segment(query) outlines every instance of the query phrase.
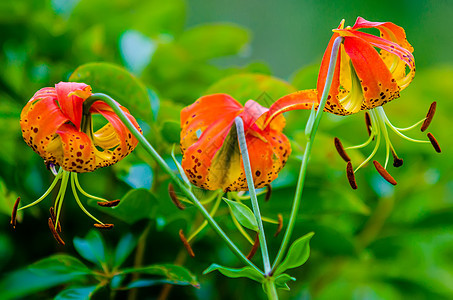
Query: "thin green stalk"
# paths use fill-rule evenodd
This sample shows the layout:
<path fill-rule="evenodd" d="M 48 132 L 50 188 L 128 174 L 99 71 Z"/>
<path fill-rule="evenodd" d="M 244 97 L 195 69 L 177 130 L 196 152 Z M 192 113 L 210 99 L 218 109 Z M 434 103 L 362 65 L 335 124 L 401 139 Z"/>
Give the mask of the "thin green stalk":
<path fill-rule="evenodd" d="M 282 260 L 286 252 L 292 233 L 298 213 L 305 180 L 308 161 L 316 134 L 328 96 L 332 82 L 339 48 L 343 40 L 343 37 L 338 37 L 334 42 L 332 49 L 328 71 L 323 92 L 312 127 L 307 136 L 308 139 L 302 161 L 293 204 L 288 225 L 286 229 L 284 237 L 276 258 L 272 267 L 273 272 Z"/>
<path fill-rule="evenodd" d="M 264 286 L 264 288 L 267 294 L 268 299 L 278 299 L 278 295 L 274 280 L 272 279 L 274 278 L 270 277 L 266 279 L 263 284 Z"/>
<path fill-rule="evenodd" d="M 172 180 L 179 188 L 198 209 L 213 229 L 226 243 L 232 252 L 244 263 L 262 274 L 264 273 L 249 260 L 246 257 L 237 247 L 220 227 L 213 218 L 196 197 L 177 176 L 170 168 L 161 156 L 157 152 L 154 148 L 135 127 L 125 114 L 116 101 L 106 94 L 99 93 L 95 93 L 85 100 L 84 105 L 84 111 L 88 111 L 91 105 L 96 101 L 102 101 L 111 107 L 131 133 L 135 136 L 144 148 L 153 158 L 159 166 L 162 169 L 169 175 Z"/>
<path fill-rule="evenodd" d="M 266 275 L 270 275 L 271 269 L 269 256 L 265 234 L 258 202 L 255 189 L 249 155 L 246 141 L 243 121 L 241 117 L 236 117 L 235 120 L 239 143 L 243 164 L 248 186 L 251 201 L 254 214 L 257 222 L 258 228 L 258 234 L 263 261 L 264 267 L 264 271 Z"/>

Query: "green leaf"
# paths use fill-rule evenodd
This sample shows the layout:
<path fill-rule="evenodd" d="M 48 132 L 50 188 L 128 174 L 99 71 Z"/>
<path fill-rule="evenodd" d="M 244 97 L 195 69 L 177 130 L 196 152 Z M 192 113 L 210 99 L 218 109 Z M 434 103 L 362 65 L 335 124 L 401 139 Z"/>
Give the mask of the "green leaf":
<path fill-rule="evenodd" d="M 74 257 L 67 255 L 58 254 L 43 259 L 31 265 L 27 268 L 10 273 L 2 277 L 0 284 L 0 299 L 20 298 L 36 292 L 41 291 L 69 282 L 73 283 L 81 280 L 92 273 L 84 264 Z"/>
<path fill-rule="evenodd" d="M 226 93 L 230 95 L 243 104 L 250 99 L 258 101 L 262 106 L 269 107 L 274 102 L 281 97 L 291 93 L 296 92 L 296 89 L 288 83 L 280 79 L 266 75 L 258 74 L 237 74 L 222 79 L 209 87 L 205 94 Z"/>
<path fill-rule="evenodd" d="M 296 278 L 292 277 L 289 275 L 284 273 L 277 276 L 274 281 L 277 288 L 279 288 L 285 290 L 290 290 L 289 286 L 287 284 L 288 281 L 296 281 Z"/>
<path fill-rule="evenodd" d="M 170 264 L 162 264 L 160 265 L 152 265 L 144 267 L 138 268 L 130 268 L 119 271 L 118 275 L 134 273 L 150 275 L 156 275 L 165 277 L 166 283 L 176 284 L 181 285 L 190 285 L 194 287 L 199 287 L 199 283 L 194 275 L 190 271 L 185 268 L 181 266 Z"/>
<path fill-rule="evenodd" d="M 72 287 L 64 290 L 58 294 L 55 298 L 55 300 L 73 300 L 86 299 L 90 299 L 93 295 L 95 291 L 100 287 L 96 285 L 92 285 L 94 286 L 76 287 Z"/>
<path fill-rule="evenodd" d="M 226 267 L 216 264 L 211 264 L 203 273 L 204 275 L 211 272 L 215 270 L 217 270 L 224 275 L 231 278 L 238 278 L 245 277 L 256 281 L 261 283 L 264 279 L 264 277 L 261 273 L 250 267 L 244 267 L 239 269 L 235 268 L 230 268 Z"/>
<path fill-rule="evenodd" d="M 93 272 L 87 267 L 81 261 L 74 257 L 69 255 L 61 254 L 55 254 L 57 255 L 50 256 L 32 264 L 27 268 L 34 273 L 41 276 L 60 276 L 69 275 L 74 276 L 90 274 Z"/>
<path fill-rule="evenodd" d="M 173 145 L 171 153 L 172 158 L 176 166 L 181 177 L 185 183 L 188 188 L 191 189 L 192 187 L 192 185 L 184 171 L 180 163 L 176 158 L 174 153 L 174 149 L 175 149 L 174 145 Z"/>
<path fill-rule="evenodd" d="M 138 239 L 133 235 L 130 233 L 128 233 L 122 237 L 117 246 L 115 250 L 114 268 L 115 267 L 119 267 L 127 258 L 132 252 L 135 247 L 136 247 Z"/>
<path fill-rule="evenodd" d="M 250 39 L 250 33 L 245 29 L 233 24 L 204 24 L 192 28 L 184 32 L 179 41 L 180 45 L 184 48 L 197 60 L 206 60 L 212 58 L 237 54 L 244 50 Z"/>
<path fill-rule="evenodd" d="M 223 198 L 223 199 L 228 205 L 235 218 L 236 218 L 241 225 L 249 229 L 256 231 L 258 231 L 258 227 L 257 222 L 255 216 L 250 208 L 245 205 L 245 204 L 227 199 L 228 198 Z"/>
<path fill-rule="evenodd" d="M 171 121 L 166 121 L 162 123 L 161 130 L 161 134 L 164 139 L 167 143 L 174 144 L 179 144 L 180 140 L 179 140 L 181 128 L 179 122 Z"/>
<path fill-rule="evenodd" d="M 156 211 L 158 202 L 154 195 L 148 190 L 144 189 L 135 189 L 130 191 L 122 198 L 120 202 L 116 207 L 108 208 L 100 208 L 103 212 L 113 216 L 129 224 L 133 224 L 138 221 L 144 219 L 149 218 L 153 218 Z"/>
<path fill-rule="evenodd" d="M 106 261 L 104 242 L 99 232 L 92 229 L 84 238 L 75 237 L 73 243 L 75 248 L 80 255 L 89 261 L 94 263 L 100 266 L 104 264 Z"/>
<path fill-rule="evenodd" d="M 293 243 L 289 249 L 287 255 L 281 264 L 277 268 L 274 274 L 278 275 L 288 269 L 298 267 L 304 264 L 308 260 L 310 252 L 309 243 L 310 240 L 315 233 L 311 232 L 302 237 L 293 242 Z"/>
<path fill-rule="evenodd" d="M 69 81 L 83 82 L 90 85 L 94 93 L 103 93 L 107 94 L 124 106 L 130 111 L 132 115 L 137 116 L 148 122 L 152 121 L 152 114 L 151 103 L 145 86 L 141 82 L 122 67 L 109 63 L 89 63 L 78 67 L 70 76 Z"/>

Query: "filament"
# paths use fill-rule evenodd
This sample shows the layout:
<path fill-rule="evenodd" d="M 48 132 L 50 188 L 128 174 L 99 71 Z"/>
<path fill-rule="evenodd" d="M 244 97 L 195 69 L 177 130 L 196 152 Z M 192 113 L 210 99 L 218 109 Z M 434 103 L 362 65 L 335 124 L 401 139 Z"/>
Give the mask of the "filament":
<path fill-rule="evenodd" d="M 94 220 L 98 223 L 104 225 L 104 223 L 100 221 L 92 215 L 85 209 L 80 200 L 77 194 L 75 182 L 77 176 L 75 173 L 71 173 L 71 184 L 74 197 L 77 203 L 84 213 Z M 58 216 L 56 217 L 58 218 Z M 57 220 L 58 223 L 58 219 Z"/>
<path fill-rule="evenodd" d="M 78 178 L 77 173 L 72 173 L 72 179 L 76 186 L 79 191 L 85 196 L 92 199 L 104 202 L 109 202 L 109 201 L 103 198 L 92 195 L 83 190 L 78 180 Z"/>
<path fill-rule="evenodd" d="M 55 186 L 62 176 L 62 171 L 61 167 L 57 175 L 50 186 L 42 196 L 30 204 L 29 204 L 18 209 L 18 211 L 22 210 L 35 205 L 39 203 L 47 197 L 52 191 Z"/>

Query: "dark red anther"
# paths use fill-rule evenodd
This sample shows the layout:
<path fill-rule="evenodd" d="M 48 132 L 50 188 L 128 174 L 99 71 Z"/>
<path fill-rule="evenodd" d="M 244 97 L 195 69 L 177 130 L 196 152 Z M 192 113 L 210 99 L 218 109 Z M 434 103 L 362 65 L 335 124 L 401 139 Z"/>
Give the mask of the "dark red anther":
<path fill-rule="evenodd" d="M 427 135 L 429 140 L 437 153 L 441 153 L 441 149 L 439 144 L 435 138 L 431 133 L 428 133 Z"/>
<path fill-rule="evenodd" d="M 253 245 L 251 249 L 246 258 L 249 260 L 251 260 L 255 254 L 260 244 L 259 239 L 259 235 L 257 231 Z"/>
<path fill-rule="evenodd" d="M 110 201 L 101 201 L 97 202 L 98 205 L 104 207 L 113 207 L 117 206 L 120 202 L 120 200 L 118 199 Z"/>
<path fill-rule="evenodd" d="M 183 231 L 184 230 L 180 229 L 179 234 L 179 236 L 182 242 L 188 253 L 192 258 L 195 257 L 194 251 L 193 250 L 185 236 Z"/>
<path fill-rule="evenodd" d="M 421 127 L 421 131 L 424 132 L 429 126 L 434 116 L 436 110 L 437 102 L 435 101 L 431 104 L 425 119 Z"/>
<path fill-rule="evenodd" d="M 20 197 L 18 197 L 15 202 L 13 208 L 11 215 L 11 219 L 10 223 L 15 230 L 16 224 L 17 212 L 20 201 Z"/>
<path fill-rule="evenodd" d="M 397 184 L 396 180 L 392 177 L 378 161 L 374 160 L 373 163 L 376 169 L 381 176 L 387 181 L 393 185 L 395 185 Z"/>
<path fill-rule="evenodd" d="M 281 231 L 283 226 L 283 218 L 281 214 L 278 214 L 278 223 L 276 231 L 274 234 L 274 237 L 277 237 Z"/>
<path fill-rule="evenodd" d="M 64 245 L 65 245 L 65 243 L 62 239 L 58 233 L 55 228 L 55 225 L 52 219 L 53 218 L 49 218 L 48 220 L 48 224 L 51 231 L 54 237 L 59 244 Z"/>
<path fill-rule="evenodd" d="M 347 164 L 347 166 L 346 171 L 348 180 L 350 185 L 353 190 L 354 188 L 354 190 L 358 188 L 355 177 L 354 172 L 352 165 L 353 164 L 349 161 Z"/>
<path fill-rule="evenodd" d="M 350 158 L 345 151 L 341 142 L 336 136 L 334 139 L 334 143 L 337 151 L 342 158 L 345 162 L 349 162 L 351 160 Z"/>
<path fill-rule="evenodd" d="M 178 209 L 183 210 L 185 209 L 185 207 L 179 200 L 177 196 L 172 183 L 169 183 L 168 188 L 168 192 L 170 197 L 172 201 Z"/>

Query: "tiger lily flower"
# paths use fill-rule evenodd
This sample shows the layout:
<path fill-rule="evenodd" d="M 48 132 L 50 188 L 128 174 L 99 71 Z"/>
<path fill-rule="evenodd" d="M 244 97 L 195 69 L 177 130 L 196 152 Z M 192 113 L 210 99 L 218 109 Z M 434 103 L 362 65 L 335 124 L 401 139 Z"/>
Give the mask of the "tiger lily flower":
<path fill-rule="evenodd" d="M 109 201 L 89 194 L 82 189 L 77 178 L 77 173 L 91 172 L 98 168 L 114 164 L 129 154 L 136 146 L 138 142 L 108 105 L 100 101 L 90 103 L 85 101 L 91 94 L 91 87 L 83 83 L 61 82 L 52 87 L 42 88 L 28 102 L 21 112 L 20 123 L 24 140 L 32 149 L 42 157 L 47 165 L 55 175 L 55 179 L 47 191 L 35 202 L 20 208 L 15 207 L 18 211 L 41 202 L 53 189 L 61 179 L 60 189 L 49 219 L 49 224 L 58 241 L 59 216 L 67 185 L 70 179 L 74 197 L 83 211 L 97 222 L 96 227 L 110 228 L 113 224 L 105 224 L 93 217 L 83 206 L 77 194 L 77 190 L 87 197 L 98 200 L 100 206 L 113 206 L 118 204 L 119 200 Z M 93 131 L 92 117 L 96 114 L 100 114 L 107 120 L 107 124 L 97 131 Z M 139 130 L 138 124 L 126 108 L 120 107 Z M 15 210 L 11 223 L 15 225 Z"/>
<path fill-rule="evenodd" d="M 269 184 L 277 177 L 279 172 L 284 166 L 291 152 L 289 140 L 282 132 L 286 121 L 278 107 L 273 105 L 269 108 L 265 108 L 253 100 L 249 100 L 244 106 L 227 94 L 214 94 L 199 98 L 196 102 L 181 111 L 181 150 L 183 154 L 182 167 L 189 180 L 196 186 L 207 190 L 242 191 L 248 190 L 247 182 L 240 153 L 234 119 L 239 116 L 243 119 L 247 145 L 249 153 L 255 188 L 261 188 Z"/>
<path fill-rule="evenodd" d="M 419 143 L 431 143 L 437 152 L 441 152 L 439 145 L 431 133 L 428 133 L 428 140 L 418 140 L 410 138 L 402 133 L 413 128 L 422 123 L 422 131 L 426 130 L 435 112 L 436 102 L 432 104 L 426 117 L 415 124 L 406 128 L 395 127 L 389 120 L 384 111 L 383 105 L 399 97 L 401 91 L 409 85 L 415 74 L 415 62 L 412 54 L 413 48 L 407 40 L 404 29 L 390 22 L 369 22 L 359 16 L 353 26 L 344 28 L 344 19 L 335 30 L 323 57 L 318 78 L 316 93 L 318 97 L 307 97 L 307 91 L 297 92 L 286 96 L 278 100 L 275 104 L 286 110 L 310 108 L 319 104 L 326 80 L 333 43 L 339 37 L 344 38 L 338 54 L 331 87 L 328 94 L 324 111 L 343 116 L 365 111 L 366 128 L 369 134 L 368 140 L 360 145 L 344 148 L 338 138 L 335 138 L 335 145 L 342 158 L 348 163 L 347 172 L 349 181 L 353 189 L 357 188 L 354 173 L 371 160 L 377 152 L 382 138 L 385 142 L 386 156 L 384 167 L 377 161 L 373 161 L 377 170 L 386 180 L 395 185 L 395 181 L 386 170 L 391 152 L 395 167 L 401 166 L 403 162 L 398 156 L 390 140 L 387 127 L 406 140 Z M 345 150 L 363 148 L 371 143 L 375 141 L 375 146 L 370 155 L 354 170 Z M 369 28 L 379 29 L 380 37 L 367 33 L 358 30 Z"/>

